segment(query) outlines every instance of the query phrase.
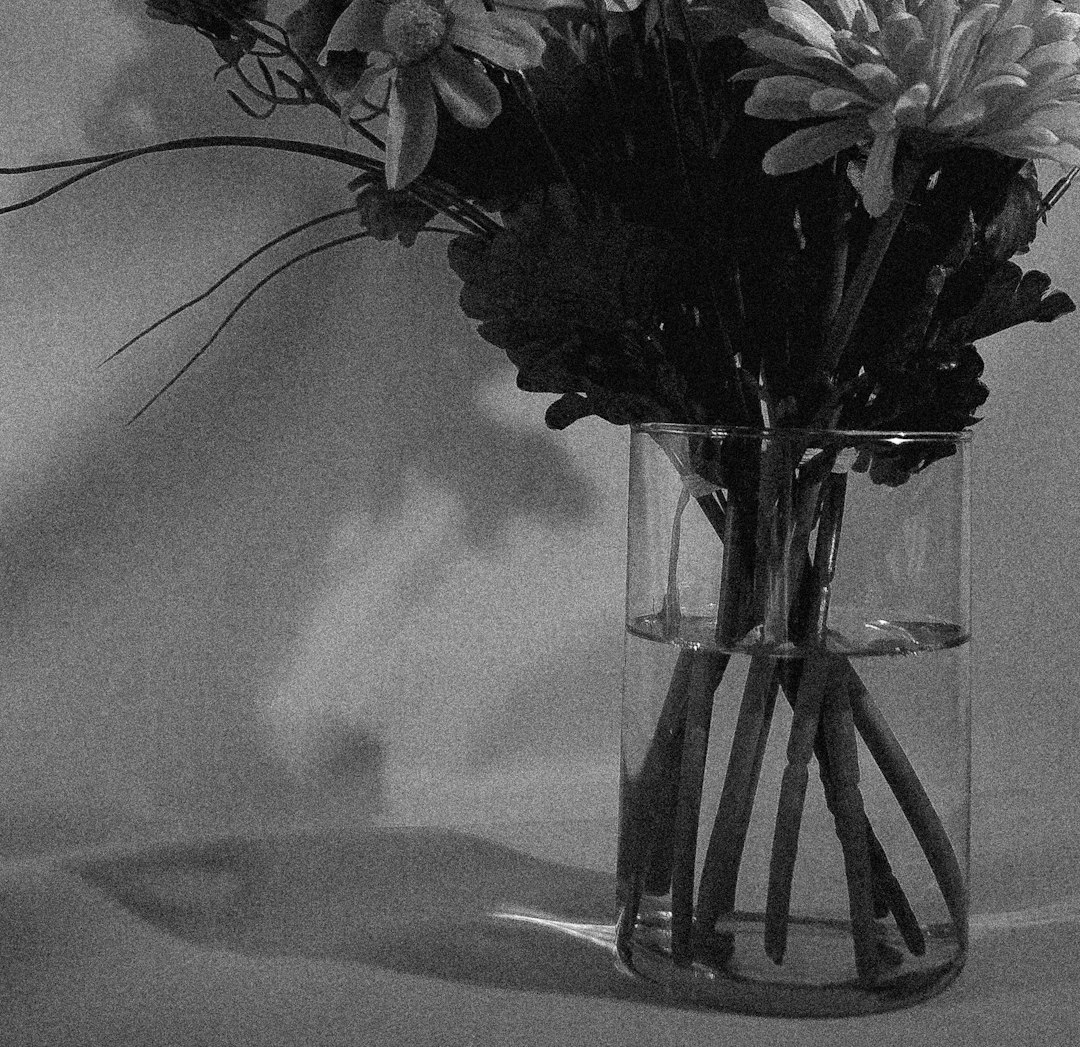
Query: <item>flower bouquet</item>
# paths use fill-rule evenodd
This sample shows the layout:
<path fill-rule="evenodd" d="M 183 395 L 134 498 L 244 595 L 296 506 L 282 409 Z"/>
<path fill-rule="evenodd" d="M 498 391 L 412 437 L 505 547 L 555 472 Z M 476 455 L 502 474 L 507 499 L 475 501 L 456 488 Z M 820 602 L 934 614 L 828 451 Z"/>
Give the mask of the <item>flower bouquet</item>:
<path fill-rule="evenodd" d="M 423 232 L 450 232 L 448 262 L 462 282 L 461 309 L 518 368 L 520 389 L 555 395 L 545 419 L 556 430 L 591 415 L 632 428 L 629 627 L 619 859 L 618 957 L 626 968 L 685 989 L 695 999 L 758 1011 L 834 1013 L 891 1007 L 938 989 L 959 970 L 966 948 L 966 814 L 941 816 L 931 786 L 872 697 L 867 667 L 966 649 L 965 433 L 987 396 L 977 341 L 1021 323 L 1050 321 L 1075 308 L 1046 275 L 1015 263 L 1080 167 L 1080 3 L 1073 0 L 314 0 L 274 6 L 265 0 L 147 0 L 150 17 L 200 32 L 216 52 L 226 95 L 255 120 L 292 106 L 331 115 L 310 141 L 251 135 L 191 138 L 4 172 L 76 169 L 14 210 L 139 155 L 224 148 L 289 151 L 345 167 L 347 206 L 281 233 L 208 288 L 118 348 L 120 353 L 278 247 L 317 226 L 338 230 L 258 278 L 155 400 L 204 355 L 233 315 L 276 275 L 316 253 L 366 237 L 412 245 Z M 788 939 L 815 923 L 792 915 L 794 871 L 813 761 L 836 838 L 847 913 L 821 957 L 796 959 Z M 913 613 L 874 612 L 877 582 L 843 582 L 844 562 L 888 530 L 899 519 L 908 544 L 930 534 L 948 555 Z M 871 757 L 925 858 L 941 920 L 922 919 L 868 812 L 858 771 Z M 791 706 L 760 906 L 735 904 L 777 704 Z M 884 517 L 852 538 L 854 483 L 886 506 Z M 709 740 L 725 714 L 732 717 L 727 765 L 709 763 Z M 790 978 L 775 983 L 746 957 L 745 928 L 753 924 L 756 951 Z M 1036 159 L 1063 167 L 1048 193 L 1039 187 Z M 700 834 L 713 780 L 722 785 L 711 827 Z M 962 706 L 949 741 L 964 750 Z M 938 476 L 946 498 L 923 494 Z M 857 611 L 839 608 L 845 583 Z"/>

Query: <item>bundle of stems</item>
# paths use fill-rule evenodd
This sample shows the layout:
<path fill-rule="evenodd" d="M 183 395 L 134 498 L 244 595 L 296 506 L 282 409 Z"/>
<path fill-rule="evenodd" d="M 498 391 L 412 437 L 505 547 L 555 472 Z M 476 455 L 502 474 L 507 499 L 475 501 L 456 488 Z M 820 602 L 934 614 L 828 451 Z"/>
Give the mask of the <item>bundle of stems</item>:
<path fill-rule="evenodd" d="M 700 954 L 723 964 L 734 950 L 731 934 L 715 932 L 718 924 L 736 911 L 736 886 L 776 701 L 782 691 L 793 713 L 772 844 L 764 919 L 764 951 L 777 964 L 784 962 L 794 870 L 812 757 L 816 758 L 825 798 L 842 850 L 858 981 L 871 986 L 898 958 L 877 932 L 875 921 L 892 916 L 905 947 L 916 957 L 925 953 L 925 935 L 865 810 L 860 788 L 858 736 L 877 764 L 926 857 L 960 941 L 965 944 L 967 904 L 965 878 L 941 820 L 904 751 L 848 657 L 829 650 L 829 599 L 839 551 L 847 481 L 847 472 L 835 471 L 836 453 L 825 449 L 801 465 L 796 447 L 766 444 L 760 459 L 721 495 L 714 493 L 697 499 L 724 546 L 715 648 L 682 648 L 641 770 L 631 777 L 625 769 L 619 844 L 620 916 L 616 943 L 623 961 L 630 965 L 643 894 L 671 895 L 671 953 L 674 964 L 688 967 Z M 729 666 L 729 651 L 747 642 L 771 653 L 751 656 L 715 820 L 701 867 L 697 869 L 698 832 L 714 695 Z"/>

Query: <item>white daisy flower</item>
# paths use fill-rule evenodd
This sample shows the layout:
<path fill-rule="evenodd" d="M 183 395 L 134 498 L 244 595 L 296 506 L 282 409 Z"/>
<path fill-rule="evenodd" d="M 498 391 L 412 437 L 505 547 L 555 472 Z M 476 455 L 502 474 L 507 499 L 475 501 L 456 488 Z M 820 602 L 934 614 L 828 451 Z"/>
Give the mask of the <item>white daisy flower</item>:
<path fill-rule="evenodd" d="M 739 75 L 758 80 L 746 107 L 750 115 L 779 120 L 818 120 L 780 141 L 764 156 L 764 170 L 777 175 L 807 168 L 855 145 L 867 154 L 859 191 L 869 214 L 883 215 L 893 198 L 893 165 L 900 139 L 925 152 L 969 145 L 1020 158 L 1048 158 L 1069 166 L 1080 166 L 1080 0 L 1005 0 L 999 3 L 957 0 L 768 0 L 771 25 L 743 33 L 744 42 L 770 64 Z"/>
<path fill-rule="evenodd" d="M 346 115 L 359 108 L 362 113 L 381 107 L 370 99 L 387 99 L 386 179 L 389 189 L 402 188 L 419 176 L 433 154 L 437 125 L 436 96 L 456 121 L 470 128 L 485 128 L 501 111 L 500 94 L 477 57 L 503 69 L 518 70 L 540 65 L 545 44 L 540 31 L 518 11 L 486 11 L 479 0 L 353 0 L 333 25 L 322 58 L 330 52 L 356 50 L 368 55 L 367 69 L 342 106 Z M 532 2 L 524 7 L 540 10 L 546 5 Z"/>

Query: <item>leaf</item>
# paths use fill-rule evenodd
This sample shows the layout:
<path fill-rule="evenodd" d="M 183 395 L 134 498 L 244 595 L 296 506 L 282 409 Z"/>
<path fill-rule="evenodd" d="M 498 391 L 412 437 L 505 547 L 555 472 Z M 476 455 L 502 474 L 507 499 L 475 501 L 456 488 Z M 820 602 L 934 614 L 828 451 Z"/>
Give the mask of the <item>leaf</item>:
<path fill-rule="evenodd" d="M 1009 182 L 995 210 L 987 219 L 982 231 L 982 252 L 995 262 L 1005 262 L 1017 253 L 1026 253 L 1037 235 L 1042 199 L 1037 180 L 1035 165 L 1029 161 Z"/>
<path fill-rule="evenodd" d="M 335 94 L 347 91 L 354 87 L 364 72 L 367 60 L 366 56 L 356 51 L 330 53 L 324 65 L 318 61 L 332 28 L 351 0 L 308 0 L 286 18 L 284 26 L 290 45 L 328 92 Z"/>
<path fill-rule="evenodd" d="M 956 346 L 981 338 L 990 326 L 987 297 L 998 292 L 988 287 L 1010 254 L 1025 249 L 1035 231 L 1031 221 L 1033 203 L 1039 201 L 1033 166 L 979 149 L 953 150 L 926 172 L 930 179 L 920 190 L 891 246 L 853 339 L 857 358 L 879 378 L 941 343 Z M 978 309 L 983 320 L 967 320 Z M 1022 315 L 1004 326 L 1024 321 Z"/>
<path fill-rule="evenodd" d="M 396 238 L 405 247 L 413 246 L 418 236 L 435 214 L 434 209 L 420 202 L 407 190 L 402 191 L 386 189 L 383 185 L 368 182 L 357 195 L 356 210 L 369 235 L 380 241 L 389 241 Z"/>
<path fill-rule="evenodd" d="M 899 344 L 901 349 L 901 361 L 917 354 L 922 350 L 936 313 L 943 293 L 949 281 L 967 261 L 975 243 L 977 230 L 974 218 L 970 213 L 956 242 L 941 262 L 932 267 L 926 278 L 923 295 L 917 299 L 907 315 L 906 325 Z"/>
<path fill-rule="evenodd" d="M 291 45 L 309 64 L 315 64 L 325 45 L 334 24 L 349 5 L 352 0 L 306 0 L 302 5 L 288 16 L 285 22 L 285 29 Z"/>
<path fill-rule="evenodd" d="M 555 186 L 507 216 L 507 227 L 490 241 L 477 237 L 458 237 L 450 244 L 450 265 L 462 280 L 461 305 L 465 314 L 479 321 L 479 336 L 506 352 L 519 371 L 518 385 L 522 390 L 563 394 L 549 413 L 548 423 L 559 428 L 591 413 L 617 425 L 634 420 L 715 421 L 715 409 L 704 406 L 715 393 L 716 380 L 684 352 L 687 343 L 674 313 L 661 338 L 657 317 L 670 312 L 679 292 L 688 289 L 679 268 L 686 255 L 666 232 L 624 221 L 611 213 L 582 217 L 575 196 Z"/>
<path fill-rule="evenodd" d="M 211 11 L 196 0 L 146 0 L 147 15 L 153 19 L 191 27 L 218 41 L 235 39 L 239 23 L 246 19 L 265 19 L 267 11 L 267 0 L 218 0 Z"/>
<path fill-rule="evenodd" d="M 554 430 L 561 430 L 566 428 L 574 422 L 594 414 L 594 409 L 587 397 L 576 393 L 567 393 L 551 404 L 545 413 L 545 425 Z"/>
<path fill-rule="evenodd" d="M 1025 322 L 1050 322 L 1076 309 L 1069 295 L 1061 291 L 1049 292 L 1052 278 L 1038 270 L 1022 271 L 1016 263 L 1006 262 L 999 267 L 987 282 L 982 297 L 971 313 L 954 325 L 950 333 L 957 340 L 975 341 Z"/>
<path fill-rule="evenodd" d="M 699 43 L 706 44 L 723 37 L 737 37 L 748 30 L 765 25 L 768 21 L 768 8 L 765 0 L 687 0 L 686 13 L 693 32 Z"/>

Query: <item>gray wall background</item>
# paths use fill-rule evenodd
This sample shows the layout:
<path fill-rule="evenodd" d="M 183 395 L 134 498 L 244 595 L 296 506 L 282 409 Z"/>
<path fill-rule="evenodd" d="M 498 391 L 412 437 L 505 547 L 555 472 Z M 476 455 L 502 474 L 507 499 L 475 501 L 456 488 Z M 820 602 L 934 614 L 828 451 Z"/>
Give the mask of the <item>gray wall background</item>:
<path fill-rule="evenodd" d="M 515 392 L 512 370 L 456 311 L 457 286 L 436 239 L 411 250 L 369 243 L 340 248 L 280 278 L 240 315 L 192 374 L 136 425 L 123 424 L 221 319 L 243 282 L 103 368 L 102 356 L 283 228 L 347 203 L 340 173 L 316 161 L 242 152 L 149 158 L 97 177 L 29 211 L 0 218 L 0 494 L 5 576 L 0 704 L 0 856 L 114 841 L 326 818 L 420 824 L 562 820 L 614 810 L 623 574 L 625 432 L 587 421 L 560 435 L 543 429 L 545 399 Z M 991 397 L 977 431 L 973 498 L 975 518 L 974 842 L 976 889 L 986 905 L 1040 902 L 1076 890 L 1080 648 L 1076 642 L 1080 365 L 1075 350 L 1080 321 L 1073 316 L 984 344 Z M 136 0 L 8 0 L 0 46 L 0 156 L 15 164 L 200 133 L 338 134 L 332 121 L 306 115 L 253 127 L 210 80 L 216 57 L 195 34 L 144 19 Z M 1080 195 L 1061 203 L 1029 260 L 1080 299 Z M 29 178 L 0 182 L 3 200 L 42 183 Z"/>

